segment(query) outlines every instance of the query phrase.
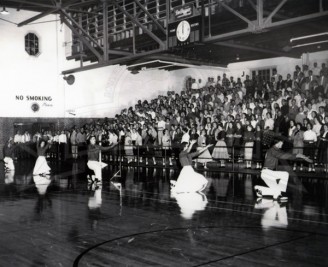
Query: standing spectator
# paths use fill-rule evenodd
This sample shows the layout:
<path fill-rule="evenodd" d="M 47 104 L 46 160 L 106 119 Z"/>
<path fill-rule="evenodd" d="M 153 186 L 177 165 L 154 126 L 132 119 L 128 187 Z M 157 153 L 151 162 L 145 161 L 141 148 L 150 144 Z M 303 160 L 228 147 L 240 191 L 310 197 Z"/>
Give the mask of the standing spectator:
<path fill-rule="evenodd" d="M 109 152 L 109 155 L 113 162 L 117 161 L 118 159 L 118 137 L 114 130 L 109 130 L 108 132 L 108 136 L 109 146 L 113 147 L 112 148 Z"/>
<path fill-rule="evenodd" d="M 318 154 L 318 162 L 322 164 L 323 164 L 325 174 L 326 173 L 328 172 L 328 124 L 324 124 L 323 128 L 323 132 L 320 136 L 320 142 Z"/>
<path fill-rule="evenodd" d="M 76 139 L 76 141 L 78 149 L 78 156 L 81 158 L 85 158 L 86 154 L 87 147 L 86 140 L 86 135 L 83 128 L 81 128 L 77 130 Z"/>
<path fill-rule="evenodd" d="M 243 130 L 242 125 L 239 120 L 238 122 L 237 120 L 236 125 L 236 129 L 234 135 L 234 151 L 235 156 L 238 160 L 238 162 L 240 162 L 242 161 L 240 153 L 242 144 L 243 142 Z"/>
<path fill-rule="evenodd" d="M 167 165 L 166 164 L 166 159 L 168 156 L 169 160 L 169 165 L 171 166 L 173 165 L 172 160 L 172 153 L 171 142 L 171 138 L 168 130 L 165 129 L 163 132 L 162 142 L 162 150 L 163 166 Z"/>
<path fill-rule="evenodd" d="M 266 117 L 264 125 L 264 129 L 273 131 L 274 127 L 274 120 L 272 118 L 272 114 L 269 112 L 267 112 L 266 115 Z"/>
<path fill-rule="evenodd" d="M 189 143 L 190 137 L 189 133 L 189 129 L 187 127 L 183 127 L 182 129 L 183 135 L 181 141 L 181 143 L 185 143 L 183 142 Z"/>
<path fill-rule="evenodd" d="M 158 141 L 158 145 L 161 146 L 162 144 L 163 131 L 164 131 L 166 124 L 164 120 L 163 116 L 159 116 L 159 120 L 157 124 L 157 129 Z"/>
<path fill-rule="evenodd" d="M 302 130 L 302 125 L 301 123 L 297 123 L 296 126 L 296 130 L 294 131 L 292 135 L 293 143 L 293 154 L 295 155 L 299 154 L 303 154 L 304 140 L 304 133 Z M 297 163 L 295 161 L 293 170 L 296 171 L 297 167 Z M 303 169 L 303 164 L 301 161 L 300 171 L 304 170 Z"/>
<path fill-rule="evenodd" d="M 156 165 L 156 162 L 154 149 L 154 145 L 156 141 L 156 136 L 155 138 L 152 134 L 152 129 L 150 126 L 147 131 L 146 137 L 145 137 L 144 141 L 144 145 L 146 150 L 145 155 L 145 164 L 148 165 L 148 158 L 152 158 L 153 160 L 153 165 Z"/>
<path fill-rule="evenodd" d="M 67 160 L 66 159 L 67 153 L 67 135 L 66 135 L 64 130 L 62 130 L 60 134 L 58 139 L 59 145 L 59 159 L 63 161 Z"/>
<path fill-rule="evenodd" d="M 228 152 L 230 156 L 232 155 L 232 151 L 233 147 L 232 149 L 234 142 L 234 129 L 233 124 L 231 121 L 227 123 L 226 138 L 226 143 L 228 150 Z"/>
<path fill-rule="evenodd" d="M 124 144 L 125 155 L 128 161 L 128 164 L 133 161 L 133 155 L 134 155 L 133 151 L 133 147 L 131 135 L 131 132 L 128 128 L 125 133 L 125 137 Z"/>
<path fill-rule="evenodd" d="M 204 150 L 203 151 L 202 153 L 198 155 L 197 162 L 198 162 L 203 164 L 205 169 L 207 169 L 207 163 L 211 161 L 212 161 L 212 157 L 208 149 L 202 150 L 204 149 L 203 148 L 207 146 L 206 141 L 206 132 L 205 130 L 201 130 L 200 135 L 198 138 L 197 142 L 198 148 L 197 146 L 197 151 Z"/>
<path fill-rule="evenodd" d="M 218 127 L 217 142 L 213 151 L 212 155 L 213 159 L 218 159 L 220 162 L 220 167 L 225 167 L 225 161 L 230 158 L 229 157 L 229 156 L 226 143 L 225 140 L 226 134 L 224 130 L 223 132 L 222 125 L 219 125 Z"/>
<path fill-rule="evenodd" d="M 246 162 L 246 169 L 251 169 L 252 159 L 253 153 L 254 139 L 254 134 L 252 126 L 249 123 L 246 128 L 246 130 L 244 134 L 244 148 L 245 146 L 244 158 Z"/>
<path fill-rule="evenodd" d="M 313 127 L 311 123 L 308 123 L 307 125 L 307 129 L 304 133 L 304 154 L 308 157 L 313 160 L 315 155 L 316 144 L 317 140 L 317 136 L 315 132 L 313 131 Z M 311 172 L 311 171 L 315 172 L 314 164 L 309 164 L 309 168 L 308 171 Z"/>
<path fill-rule="evenodd" d="M 14 155 L 14 148 L 15 150 L 14 142 L 12 138 L 12 136 L 5 145 L 3 149 L 4 158 L 3 160 L 5 164 L 4 165 L 6 173 L 8 171 L 13 171 L 15 170 L 14 161 L 13 163 Z"/>
<path fill-rule="evenodd" d="M 15 159 L 21 159 L 22 157 L 22 136 L 20 130 L 18 130 L 14 136 L 14 141 L 13 139 L 15 146 Z"/>
<path fill-rule="evenodd" d="M 72 132 L 70 136 L 71 150 L 72 155 L 73 159 L 75 159 L 76 160 L 78 156 L 78 152 L 77 139 L 77 133 L 75 127 L 73 127 Z"/>
<path fill-rule="evenodd" d="M 262 129 L 260 125 L 257 125 L 255 129 L 254 139 L 253 156 L 253 160 L 256 161 L 256 169 L 261 169 L 262 167 L 263 156 L 262 141 L 263 134 Z"/>

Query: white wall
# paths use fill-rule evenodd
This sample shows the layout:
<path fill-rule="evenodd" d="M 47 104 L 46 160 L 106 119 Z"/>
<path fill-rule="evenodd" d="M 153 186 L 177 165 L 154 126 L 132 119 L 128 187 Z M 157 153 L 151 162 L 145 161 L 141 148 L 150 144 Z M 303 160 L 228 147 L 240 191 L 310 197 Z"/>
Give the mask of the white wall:
<path fill-rule="evenodd" d="M 201 85 L 205 85 L 208 79 L 208 77 L 213 77 L 215 82 L 217 80 L 217 76 L 222 76 L 223 73 L 228 72 L 228 70 L 224 68 L 214 67 L 193 67 L 195 68 L 190 68 L 182 69 L 170 72 L 170 83 L 169 88 L 172 88 L 169 90 L 175 90 L 173 91 L 179 92 L 183 89 L 185 88 L 185 83 L 186 77 L 191 76 L 189 77 L 195 78 L 197 82 L 200 78 L 202 81 Z"/>
<path fill-rule="evenodd" d="M 236 77 L 241 77 L 245 70 L 245 75 L 250 75 L 252 69 L 264 68 L 275 67 L 277 68 L 277 72 L 285 78 L 288 73 L 292 75 L 296 65 L 302 66 L 304 64 L 308 64 L 310 68 L 313 67 L 313 63 L 317 62 L 319 67 L 321 67 L 321 63 L 326 63 L 327 66 L 328 58 L 328 51 L 323 51 L 309 54 L 303 54 L 301 58 L 297 59 L 293 58 L 281 57 L 268 59 L 249 61 L 245 62 L 233 63 L 228 65 L 229 75 Z"/>
<path fill-rule="evenodd" d="M 70 86 L 65 84 L 65 108 L 67 116 L 73 116 L 69 113 L 72 113 L 79 117 L 111 117 L 120 112 L 123 108 L 127 108 L 136 104 L 138 100 L 147 100 L 165 94 L 169 88 L 168 84 L 169 78 L 169 72 L 161 70 L 144 71 L 135 75 L 126 70 L 124 66 L 115 65 L 83 72 L 75 73 L 75 83 Z"/>
<path fill-rule="evenodd" d="M 63 108 L 63 104 L 61 100 L 63 95 L 63 88 L 58 82 L 60 67 L 58 59 L 60 52 L 60 48 L 58 44 L 60 38 L 58 29 L 58 22 L 50 22 L 25 26 L 20 28 L 11 23 L 0 20 L 0 59 L 1 90 L 0 95 L 0 117 L 15 117 L 19 116 L 28 117 L 57 117 L 62 115 Z M 35 33 L 39 38 L 40 48 L 41 54 L 37 57 L 30 56 L 25 52 L 24 36 L 30 32 Z M 10 15 L 1 17 L 15 23 L 21 22 L 27 18 L 32 17 L 36 13 L 22 11 L 18 12 L 9 8 Z M 52 101 L 32 101 L 27 100 L 27 96 L 42 96 L 51 97 Z M 41 106 L 39 112 L 32 112 L 31 105 L 36 102 Z M 57 18 L 54 16 L 49 16 L 37 22 L 52 20 Z M 22 96 L 24 100 L 16 100 L 16 96 Z"/>
<path fill-rule="evenodd" d="M 162 70 L 145 71 L 135 75 L 131 74 L 124 66 L 110 66 L 83 72 L 75 73 L 75 83 L 70 86 L 63 79 L 62 71 L 73 68 L 79 67 L 79 62 L 66 60 L 70 44 L 66 45 L 68 33 L 67 28 L 60 25 L 59 21 L 28 25 L 19 28 L 13 24 L 0 20 L 0 75 L 2 81 L 0 95 L 0 117 L 112 117 L 123 108 L 134 105 L 137 100 L 150 99 L 166 93 L 169 88 L 170 80 L 169 72 Z M 39 36 L 41 54 L 37 57 L 31 57 L 24 50 L 24 36 L 31 31 Z M 37 14 L 36 13 L 9 9 L 10 13 L 5 19 L 14 23 L 18 23 Z M 51 97 L 52 101 L 32 101 L 27 99 L 28 96 Z M 58 19 L 58 16 L 50 15 L 36 22 L 52 21 Z M 39 112 L 33 112 L 30 106 L 34 103 L 39 104 L 40 108 Z M 21 97 L 22 101 L 16 99 Z"/>

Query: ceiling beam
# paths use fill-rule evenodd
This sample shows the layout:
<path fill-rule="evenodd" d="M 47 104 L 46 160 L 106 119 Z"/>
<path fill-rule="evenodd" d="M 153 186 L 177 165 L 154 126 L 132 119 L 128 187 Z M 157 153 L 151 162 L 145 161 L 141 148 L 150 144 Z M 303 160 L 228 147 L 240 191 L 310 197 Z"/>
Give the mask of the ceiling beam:
<path fill-rule="evenodd" d="M 254 23 L 238 12 L 230 7 L 230 6 L 227 5 L 223 2 L 219 2 L 219 6 L 220 5 L 228 11 L 238 17 L 244 21 L 249 25 L 253 25 Z"/>
<path fill-rule="evenodd" d="M 292 53 L 288 53 L 283 51 L 275 50 L 264 48 L 242 44 L 231 42 L 216 42 L 215 45 L 227 47 L 234 48 L 251 51 L 269 54 L 286 57 L 299 58 L 299 55 L 294 54 Z"/>
<path fill-rule="evenodd" d="M 162 49 L 166 48 L 166 44 L 157 36 L 154 33 L 147 29 L 147 28 L 128 12 L 123 8 L 115 1 L 114 1 L 110 3 L 112 3 L 124 14 L 134 23 L 138 26 L 143 29 L 143 31 L 147 34 L 159 44 Z"/>
<path fill-rule="evenodd" d="M 65 14 L 62 10 L 61 13 L 61 19 L 66 26 L 75 34 L 76 34 L 81 42 L 86 45 L 93 54 L 97 57 L 99 62 L 103 61 L 103 58 L 101 54 L 90 44 L 89 40 L 88 40 L 82 35 L 80 33 L 77 29 L 74 28 L 68 20 L 66 20 L 65 15 Z"/>
<path fill-rule="evenodd" d="M 80 23 L 78 23 L 63 9 L 60 10 L 61 14 L 62 14 L 67 18 L 68 18 L 70 22 L 75 25 L 86 38 L 95 45 L 99 47 L 101 50 L 102 48 L 98 43 L 98 42 L 91 37 L 79 24 Z M 79 35 L 81 35 L 80 33 Z"/>
<path fill-rule="evenodd" d="M 17 24 L 18 27 L 21 27 L 26 25 L 37 20 L 49 15 L 59 10 L 57 9 L 54 9 L 44 12 L 41 13 L 28 19 Z"/>
<path fill-rule="evenodd" d="M 269 21 L 271 21 L 273 17 L 281 8 L 288 0 L 282 0 L 278 5 L 265 20 L 264 23 L 265 26 Z"/>
<path fill-rule="evenodd" d="M 159 28 L 166 36 L 166 31 L 160 23 L 151 15 L 149 11 L 145 9 L 145 7 L 138 1 L 140 0 L 134 0 L 134 1 L 151 19 Z"/>
<path fill-rule="evenodd" d="M 324 11 L 322 12 L 318 12 L 311 14 L 293 18 L 275 22 L 268 22 L 266 28 L 272 28 L 280 26 L 284 26 L 287 25 L 304 21 L 318 18 L 326 16 L 328 16 L 328 11 Z"/>
<path fill-rule="evenodd" d="M 57 2 L 56 1 L 56 5 L 47 5 L 39 4 L 35 2 L 29 2 L 21 0 L 11 0 L 14 2 L 21 3 L 32 4 L 37 6 L 51 8 L 51 9 L 41 13 L 33 17 L 19 23 L 18 22 L 18 27 L 21 27 L 39 19 L 51 14 L 59 11 L 60 8 L 64 8 L 69 6 L 75 3 L 80 0 L 71 0 L 67 2 L 63 5 L 61 3 Z"/>
<path fill-rule="evenodd" d="M 10 2 L 18 3 L 23 4 L 32 5 L 40 7 L 50 8 L 54 8 L 54 5 L 45 4 L 37 2 L 30 1 L 20 0 L 10 0 Z"/>
<path fill-rule="evenodd" d="M 328 16 L 328 11 L 324 11 L 322 12 L 318 12 L 307 15 L 297 17 L 283 20 L 275 22 L 269 22 L 265 25 L 264 25 L 262 30 L 268 29 L 267 30 L 285 26 L 307 21 L 314 19 L 323 17 Z M 204 38 L 204 42 L 208 43 L 212 43 L 225 40 L 225 39 L 238 37 L 242 35 L 248 34 L 253 32 L 252 28 L 248 27 L 243 29 L 231 32 L 229 32 Z"/>
<path fill-rule="evenodd" d="M 75 69 L 66 70 L 62 72 L 62 75 L 72 74 L 73 73 L 90 70 L 103 67 L 110 66 L 110 65 L 123 64 L 128 61 L 145 56 L 163 52 L 163 49 L 158 49 L 150 51 L 135 54 L 131 56 L 126 56 L 121 58 L 110 60 L 105 62 L 101 62 L 94 64 L 82 67 L 74 68 Z"/>

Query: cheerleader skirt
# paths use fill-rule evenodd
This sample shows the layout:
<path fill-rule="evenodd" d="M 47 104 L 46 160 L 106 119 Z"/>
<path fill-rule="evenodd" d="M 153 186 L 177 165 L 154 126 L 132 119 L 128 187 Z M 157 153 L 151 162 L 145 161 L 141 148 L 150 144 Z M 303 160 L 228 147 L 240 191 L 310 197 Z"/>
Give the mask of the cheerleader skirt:
<path fill-rule="evenodd" d="M 175 181 L 171 180 L 171 184 L 172 186 L 171 190 L 176 193 L 182 193 L 199 192 L 205 189 L 207 185 L 208 182 L 206 178 L 202 175 L 194 171 L 194 169 L 190 166 L 184 166 L 181 171 L 177 181 Z"/>
<path fill-rule="evenodd" d="M 44 174 L 49 174 L 51 169 L 50 168 L 47 163 L 45 156 L 39 156 L 36 161 L 35 166 L 33 170 L 33 175 Z"/>

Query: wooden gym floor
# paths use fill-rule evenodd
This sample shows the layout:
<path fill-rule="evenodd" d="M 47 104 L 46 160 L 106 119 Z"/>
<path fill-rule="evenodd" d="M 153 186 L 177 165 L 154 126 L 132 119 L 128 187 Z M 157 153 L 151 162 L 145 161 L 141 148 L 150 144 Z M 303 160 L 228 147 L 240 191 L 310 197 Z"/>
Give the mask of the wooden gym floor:
<path fill-rule="evenodd" d="M 261 183 L 260 176 L 240 173 L 212 172 L 204 173 L 209 180 L 209 185 L 204 194 L 188 194 L 170 195 L 169 180 L 177 178 L 179 173 L 177 169 L 123 167 L 119 176 L 109 180 L 117 170 L 119 166 L 110 166 L 104 169 L 102 185 L 87 184 L 85 162 L 82 161 L 50 164 L 53 173 L 50 178 L 32 176 L 34 161 L 15 162 L 16 169 L 14 173 L 4 173 L 1 163 L 0 183 L 0 266 L 164 266 L 328 266 L 327 246 L 328 242 L 328 188 L 326 179 L 291 177 L 288 188 L 289 202 L 279 203 L 268 199 L 258 200 L 253 191 L 253 185 Z"/>

